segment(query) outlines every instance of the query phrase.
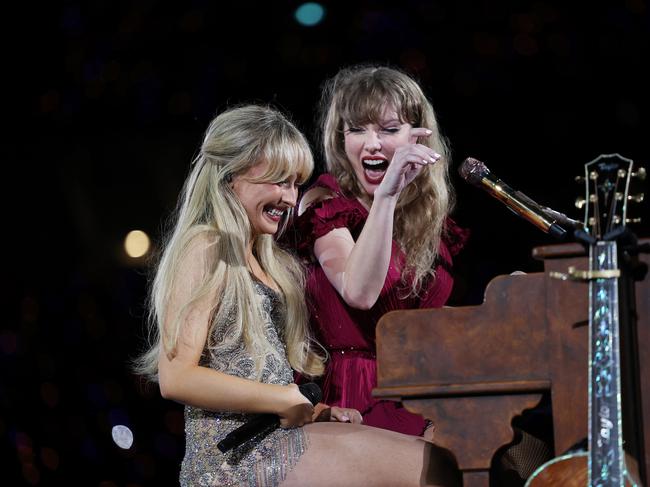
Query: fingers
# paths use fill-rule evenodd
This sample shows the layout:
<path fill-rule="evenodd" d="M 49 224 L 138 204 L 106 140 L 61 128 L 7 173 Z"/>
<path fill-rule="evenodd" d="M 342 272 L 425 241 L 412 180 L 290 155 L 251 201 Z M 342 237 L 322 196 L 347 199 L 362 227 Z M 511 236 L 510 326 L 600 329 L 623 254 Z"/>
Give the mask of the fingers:
<path fill-rule="evenodd" d="M 397 164 L 399 166 L 403 167 L 407 164 L 420 166 L 424 166 L 436 163 L 442 156 L 428 147 L 420 144 L 412 144 L 410 145 L 402 146 L 396 151 L 392 162 Z"/>
<path fill-rule="evenodd" d="M 410 136 L 414 138 L 422 137 L 426 137 L 430 136 L 433 132 L 429 129 L 420 127 L 415 127 L 410 129 Z"/>
<path fill-rule="evenodd" d="M 363 422 L 363 418 L 361 414 L 358 410 L 350 410 L 352 411 L 350 415 L 350 422 L 353 424 L 362 424 Z"/>
<path fill-rule="evenodd" d="M 330 420 L 333 421 L 343 422 L 357 424 L 361 424 L 363 421 L 362 417 L 359 411 L 351 408 L 347 408 L 331 407 Z"/>
<path fill-rule="evenodd" d="M 350 418 L 346 410 L 341 408 L 336 407 L 332 407 L 334 408 L 331 408 L 330 420 L 332 421 L 343 422 L 350 422 Z"/>
<path fill-rule="evenodd" d="M 280 418 L 280 427 L 287 428 L 298 426 L 302 426 L 313 421 L 314 407 L 311 403 L 300 391 L 297 385 L 293 384 L 288 384 L 283 390 L 286 394 L 286 402 L 287 406 L 282 410 L 277 413 Z"/>
<path fill-rule="evenodd" d="M 280 426 L 283 428 L 289 428 L 299 426 L 303 426 L 306 424 L 313 422 L 313 406 L 309 403 L 307 404 L 298 404 L 281 413 L 280 416 Z"/>

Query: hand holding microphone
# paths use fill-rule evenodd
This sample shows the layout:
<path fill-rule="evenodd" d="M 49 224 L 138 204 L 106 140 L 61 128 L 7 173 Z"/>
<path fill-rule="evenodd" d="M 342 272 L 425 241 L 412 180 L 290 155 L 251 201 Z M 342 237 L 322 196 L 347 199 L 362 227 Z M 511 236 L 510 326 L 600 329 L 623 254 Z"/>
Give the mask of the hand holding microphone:
<path fill-rule="evenodd" d="M 299 386 L 292 385 L 286 386 L 296 388 L 309 402 L 299 402 L 295 404 L 284 413 L 282 419 L 279 415 L 271 414 L 260 414 L 253 417 L 248 421 L 230 433 L 222 440 L 217 445 L 220 451 L 226 452 L 241 445 L 259 434 L 267 433 L 281 426 L 294 425 L 301 425 L 310 421 L 313 408 L 321 399 L 322 395 L 320 388 L 316 383 L 306 383 Z"/>
<path fill-rule="evenodd" d="M 318 385 L 314 383 L 300 384 L 302 385 L 290 384 L 286 387 L 292 391 L 286 403 L 292 405 L 278 413 L 279 421 L 278 427 L 287 428 L 301 426 L 312 421 L 315 405 L 320 402 L 321 396 L 321 391 Z"/>

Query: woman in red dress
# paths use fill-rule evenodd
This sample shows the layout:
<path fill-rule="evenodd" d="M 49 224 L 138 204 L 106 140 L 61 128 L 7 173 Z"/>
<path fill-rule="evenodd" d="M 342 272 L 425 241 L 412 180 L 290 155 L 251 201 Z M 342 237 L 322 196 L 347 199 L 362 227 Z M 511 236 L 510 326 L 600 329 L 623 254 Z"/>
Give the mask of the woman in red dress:
<path fill-rule="evenodd" d="M 448 175 L 449 149 L 439 131 L 433 108 L 417 83 L 404 73 L 387 67 L 356 67 L 342 70 L 326 84 L 322 104 L 322 129 L 324 153 L 328 171 L 304 195 L 300 204 L 297 228 L 299 251 L 309 262 L 307 297 L 314 331 L 330 356 L 322 383 L 324 403 L 361 410 L 365 424 L 414 435 L 423 435 L 429 424 L 423 417 L 408 412 L 400 403 L 373 399 L 371 392 L 376 385 L 375 327 L 381 316 L 391 310 L 440 307 L 448 300 L 453 284 L 451 273 L 452 257 L 462 246 L 467 234 L 447 217 L 454 202 Z"/>

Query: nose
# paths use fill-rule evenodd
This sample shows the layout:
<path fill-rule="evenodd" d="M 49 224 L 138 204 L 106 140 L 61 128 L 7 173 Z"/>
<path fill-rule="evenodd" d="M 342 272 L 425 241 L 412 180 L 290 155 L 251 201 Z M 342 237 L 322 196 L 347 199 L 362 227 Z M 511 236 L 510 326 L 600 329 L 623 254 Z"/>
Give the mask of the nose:
<path fill-rule="evenodd" d="M 282 196 L 282 202 L 293 208 L 296 204 L 298 190 L 296 186 L 292 185 L 283 189 Z"/>
<path fill-rule="evenodd" d="M 374 130 L 367 130 L 365 134 L 364 143 L 364 148 L 369 152 L 373 152 L 381 150 L 381 142 L 378 133 Z"/>

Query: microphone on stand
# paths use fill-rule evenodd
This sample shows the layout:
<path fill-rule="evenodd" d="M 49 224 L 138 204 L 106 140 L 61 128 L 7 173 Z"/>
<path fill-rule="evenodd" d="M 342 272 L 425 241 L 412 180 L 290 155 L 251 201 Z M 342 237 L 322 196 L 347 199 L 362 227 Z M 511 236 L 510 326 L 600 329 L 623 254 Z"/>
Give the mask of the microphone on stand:
<path fill-rule="evenodd" d="M 574 229 L 583 229 L 583 224 L 549 208 L 541 206 L 522 193 L 513 189 L 492 174 L 483 162 L 471 157 L 465 159 L 459 168 L 460 176 L 469 183 L 486 191 L 493 197 L 501 201 L 512 211 L 532 223 L 543 231 L 559 239 L 564 239 L 566 231 L 561 224 Z"/>
<path fill-rule="evenodd" d="M 217 444 L 218 449 L 224 453 L 231 449 L 241 446 L 242 444 L 261 433 L 267 433 L 279 427 L 280 425 L 280 419 L 278 415 L 272 414 L 260 414 L 253 417 L 245 423 L 231 432 Z M 312 382 L 299 385 L 299 390 L 314 406 L 321 401 L 322 395 L 320 387 L 316 384 Z"/>

